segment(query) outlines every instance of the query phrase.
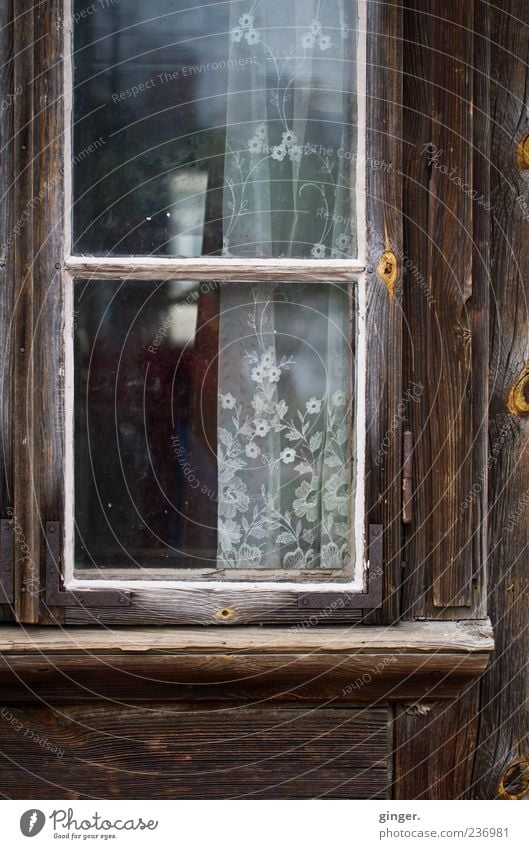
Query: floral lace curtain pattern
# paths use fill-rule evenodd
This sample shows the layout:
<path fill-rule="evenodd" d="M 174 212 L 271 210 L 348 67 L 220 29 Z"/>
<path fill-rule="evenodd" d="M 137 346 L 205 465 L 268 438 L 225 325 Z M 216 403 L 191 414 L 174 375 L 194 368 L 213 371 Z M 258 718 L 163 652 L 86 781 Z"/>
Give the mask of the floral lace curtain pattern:
<path fill-rule="evenodd" d="M 357 121 L 356 86 L 356 4 L 349 0 L 259 0 L 242 13 L 243 3 L 232 2 L 229 59 L 237 84 L 237 92 L 228 96 L 224 207 L 224 254 L 236 256 L 339 258 L 356 255 L 354 208 Z"/>
<path fill-rule="evenodd" d="M 353 529 L 354 463 L 353 425 L 355 316 L 352 288 L 316 281 L 300 284 L 229 284 L 221 285 L 218 378 L 218 565 L 224 569 L 268 569 L 287 580 L 293 570 L 343 572 L 354 559 Z M 352 0 L 260 0 L 249 5 L 232 1 L 229 40 L 230 73 L 246 74 L 245 85 L 228 98 L 223 209 L 223 253 L 231 257 L 266 257 L 339 258 L 356 255 L 355 210 L 356 68 L 357 10 Z"/>

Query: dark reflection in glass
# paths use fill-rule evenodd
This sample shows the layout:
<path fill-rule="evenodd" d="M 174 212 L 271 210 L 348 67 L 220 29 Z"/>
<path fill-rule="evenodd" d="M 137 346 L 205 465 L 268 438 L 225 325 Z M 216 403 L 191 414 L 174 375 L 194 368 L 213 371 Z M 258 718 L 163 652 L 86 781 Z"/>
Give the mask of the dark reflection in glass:
<path fill-rule="evenodd" d="M 79 566 L 215 568 L 217 544 L 217 488 L 216 433 L 218 293 L 215 284 L 205 284 L 199 297 L 200 283 L 170 281 L 160 282 L 75 281 L 75 515 L 76 519 L 75 564 Z"/>
<path fill-rule="evenodd" d="M 324 283 L 220 284 L 179 281 L 76 280 L 75 285 L 74 380 L 75 565 L 78 574 L 93 573 L 95 566 L 117 575 L 141 567 L 159 577 L 289 580 L 348 579 L 355 561 L 354 508 L 356 446 L 354 433 L 356 329 L 354 287 Z"/>
<path fill-rule="evenodd" d="M 73 253 L 89 254 L 195 256 L 200 255 L 342 257 L 356 253 L 354 184 L 356 161 L 356 4 L 351 0 L 308 0 L 301 2 L 262 0 L 247 5 L 236 0 L 196 3 L 185 0 L 110 0 L 88 15 L 85 0 L 74 0 L 73 78 Z"/>

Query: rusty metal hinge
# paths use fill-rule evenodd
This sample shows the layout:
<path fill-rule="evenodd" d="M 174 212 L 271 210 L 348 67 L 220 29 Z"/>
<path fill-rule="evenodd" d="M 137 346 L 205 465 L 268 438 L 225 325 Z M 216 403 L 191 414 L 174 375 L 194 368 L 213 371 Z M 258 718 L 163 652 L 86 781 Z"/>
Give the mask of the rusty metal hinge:
<path fill-rule="evenodd" d="M 79 606 L 95 608 L 104 607 L 117 607 L 130 606 L 131 593 L 117 590 L 85 589 L 73 591 L 64 589 L 60 571 L 61 527 L 59 522 L 46 522 L 46 605 L 51 606 Z"/>
<path fill-rule="evenodd" d="M 14 536 L 13 519 L 7 519 L 5 518 L 0 520 L 0 603 L 13 603 L 14 599 Z"/>
<path fill-rule="evenodd" d="M 402 522 L 409 525 L 413 519 L 413 494 L 412 490 L 413 484 L 413 433 L 410 431 L 405 431 L 403 435 L 403 451 L 402 474 Z"/>
<path fill-rule="evenodd" d="M 383 596 L 383 529 L 382 525 L 369 524 L 369 566 L 367 574 L 367 592 L 310 592 L 299 595 L 298 602 L 298 607 L 304 609 L 335 610 L 344 609 L 373 609 L 378 607 L 382 604 Z"/>

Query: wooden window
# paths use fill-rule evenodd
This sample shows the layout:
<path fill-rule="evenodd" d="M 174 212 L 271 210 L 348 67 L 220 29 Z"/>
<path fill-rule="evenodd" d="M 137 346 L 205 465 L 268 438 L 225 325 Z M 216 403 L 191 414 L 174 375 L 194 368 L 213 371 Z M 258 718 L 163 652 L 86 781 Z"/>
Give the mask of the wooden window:
<path fill-rule="evenodd" d="M 18 294 L 15 397 L 25 436 L 15 439 L 13 513 L 32 557 L 15 555 L 16 614 L 21 621 L 203 623 L 359 621 L 370 608 L 380 608 L 368 621 L 395 621 L 398 607 L 401 427 L 393 427 L 401 397 L 401 316 L 398 259 L 401 243 L 400 138 L 400 12 L 395 6 L 330 0 L 325 20 L 288 11 L 288 39 L 265 12 L 245 13 L 240 4 L 213 3 L 208 20 L 160 0 L 158 14 L 109 3 L 94 16 L 56 1 L 36 16 L 34 66 L 16 65 L 16 79 L 34 95 L 14 112 L 24 143 L 15 153 L 15 166 L 22 175 L 20 205 L 35 197 L 47 200 L 27 210 L 32 222 L 19 241 L 14 263 L 25 280 Z M 24 168 L 29 150 L 36 164 L 29 177 Z M 233 463 L 219 469 L 219 447 Z M 244 323 L 252 340 L 241 344 Z M 36 109 L 46 95 L 45 115 Z M 284 376 L 287 391 L 276 392 Z"/>

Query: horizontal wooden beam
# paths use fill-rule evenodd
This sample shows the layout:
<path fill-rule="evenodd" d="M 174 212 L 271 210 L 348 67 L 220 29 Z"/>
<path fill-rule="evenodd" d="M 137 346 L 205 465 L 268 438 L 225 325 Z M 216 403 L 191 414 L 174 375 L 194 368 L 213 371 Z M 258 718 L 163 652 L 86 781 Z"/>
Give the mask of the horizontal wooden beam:
<path fill-rule="evenodd" d="M 104 257 L 70 256 L 65 263 L 65 270 L 71 275 L 77 277 L 133 279 L 146 280 L 189 279 L 223 281 L 271 281 L 275 282 L 309 280 L 343 282 L 354 281 L 366 268 L 360 260 L 314 260 L 296 259 L 208 258 L 136 257 Z"/>
<path fill-rule="evenodd" d="M 480 676 L 487 665 L 493 642 L 488 621 L 443 623 L 439 622 L 404 623 L 390 628 L 371 627 L 294 629 L 261 628 L 145 629 L 101 629 L 73 628 L 66 630 L 6 626 L 0 629 L 0 681 L 5 702 L 41 700 L 70 702 L 114 697 L 138 701 L 153 699 L 243 701 L 267 698 L 275 701 L 372 702 L 431 700 L 455 698 L 467 682 Z"/>
<path fill-rule="evenodd" d="M 326 654 L 381 651 L 458 652 L 464 653 L 489 652 L 495 647 L 489 619 L 451 622 L 431 621 L 404 622 L 392 627 L 360 626 L 351 627 L 343 626 L 277 628 L 250 627 L 229 628 L 225 626 L 202 628 L 83 628 L 55 629 L 44 627 L 21 627 L 14 625 L 0 626 L 0 654 L 6 656 L 23 653 L 51 654 L 102 653 L 133 653 L 168 654 L 218 651 L 249 654 L 322 652 Z"/>

